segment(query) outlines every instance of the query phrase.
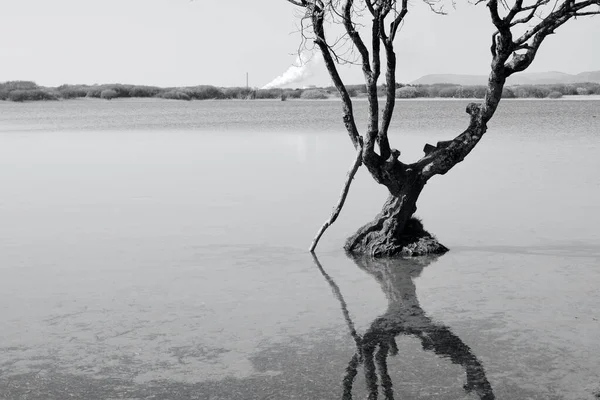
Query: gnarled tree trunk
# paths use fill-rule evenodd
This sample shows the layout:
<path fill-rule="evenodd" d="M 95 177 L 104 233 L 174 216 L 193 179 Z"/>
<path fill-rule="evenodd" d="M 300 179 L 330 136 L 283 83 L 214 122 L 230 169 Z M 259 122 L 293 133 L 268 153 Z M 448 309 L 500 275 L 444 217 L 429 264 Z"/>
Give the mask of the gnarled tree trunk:
<path fill-rule="evenodd" d="M 421 222 L 413 216 L 417 209 L 416 203 L 424 184 L 419 179 L 408 185 L 405 185 L 399 194 L 390 194 L 381 211 L 374 220 L 360 228 L 357 232 L 348 239 L 345 245 L 345 250 L 351 253 L 367 255 L 374 257 L 411 256 L 418 256 L 428 254 L 442 254 L 449 250 L 437 241 L 433 236 L 423 229 Z"/>

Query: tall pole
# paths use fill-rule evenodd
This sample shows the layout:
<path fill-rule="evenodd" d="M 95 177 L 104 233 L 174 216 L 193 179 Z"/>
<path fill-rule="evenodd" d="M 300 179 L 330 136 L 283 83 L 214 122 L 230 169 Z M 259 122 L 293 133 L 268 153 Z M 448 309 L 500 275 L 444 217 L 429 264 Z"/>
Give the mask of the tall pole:
<path fill-rule="evenodd" d="M 248 80 L 248 72 L 246 72 L 246 89 L 250 88 L 249 87 Z"/>

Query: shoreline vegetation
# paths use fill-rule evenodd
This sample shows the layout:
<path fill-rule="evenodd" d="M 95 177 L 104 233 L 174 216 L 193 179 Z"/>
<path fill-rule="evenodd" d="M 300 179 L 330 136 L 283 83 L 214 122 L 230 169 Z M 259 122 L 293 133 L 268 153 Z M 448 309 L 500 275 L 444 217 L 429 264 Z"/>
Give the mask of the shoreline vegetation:
<path fill-rule="evenodd" d="M 286 88 L 263 89 L 239 87 L 218 87 L 207 85 L 184 87 L 170 87 L 164 88 L 153 86 L 118 84 L 88 85 L 63 85 L 56 87 L 44 87 L 30 81 L 8 81 L 0 84 L 0 100 L 16 102 L 35 101 L 53 101 L 83 98 L 95 98 L 109 100 L 120 98 L 154 98 L 180 100 L 206 100 L 239 99 L 247 100 L 276 99 L 284 100 L 291 99 L 325 100 L 339 98 L 339 94 L 334 87 Z M 556 99 L 568 96 L 600 95 L 600 83 L 588 82 L 590 83 L 560 84 L 518 85 L 504 88 L 502 98 L 530 98 L 539 99 L 543 98 Z M 482 85 L 429 84 L 406 85 L 397 83 L 396 99 L 420 99 L 424 98 L 439 99 L 449 98 L 468 99 L 480 99 L 484 97 L 486 87 Z M 351 98 L 366 98 L 366 85 L 348 85 L 347 89 Z M 385 96 L 386 87 L 383 85 L 377 88 L 381 97 Z"/>

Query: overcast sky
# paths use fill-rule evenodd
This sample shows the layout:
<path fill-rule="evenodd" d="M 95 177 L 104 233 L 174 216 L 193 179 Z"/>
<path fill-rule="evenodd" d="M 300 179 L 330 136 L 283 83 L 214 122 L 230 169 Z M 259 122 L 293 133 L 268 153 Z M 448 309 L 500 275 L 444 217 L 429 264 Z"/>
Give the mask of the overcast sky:
<path fill-rule="evenodd" d="M 294 63 L 299 40 L 295 7 L 283 0 L 0 0 L 0 80 L 33 80 L 42 85 L 54 86 L 66 83 L 127 83 L 172 86 L 207 84 L 222 86 L 243 86 L 248 72 L 251 86 L 264 86 Z M 399 62 L 397 77 L 399 82 L 409 82 L 425 74 L 444 73 L 487 74 L 490 60 L 489 48 L 492 29 L 485 7 L 458 1 L 456 9 L 449 9 L 450 14 L 445 16 L 433 14 L 419 2 L 414 2 L 396 42 Z M 570 73 L 600 69 L 600 18 L 582 18 L 570 22 L 547 40 L 534 63 L 528 71 L 560 71 Z M 329 84 L 323 65 L 312 66 L 315 74 L 303 84 Z M 347 80 L 357 83 L 361 81 L 361 72 L 356 68 L 344 73 Z"/>

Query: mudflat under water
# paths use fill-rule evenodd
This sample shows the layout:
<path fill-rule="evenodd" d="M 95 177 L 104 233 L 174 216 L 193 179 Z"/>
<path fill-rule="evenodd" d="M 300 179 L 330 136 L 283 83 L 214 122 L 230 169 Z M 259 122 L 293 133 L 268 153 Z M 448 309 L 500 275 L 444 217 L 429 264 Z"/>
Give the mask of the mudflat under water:
<path fill-rule="evenodd" d="M 368 262 L 350 259 L 340 250 L 346 236 L 377 213 L 387 194 L 360 170 L 338 222 L 324 235 L 314 259 L 306 250 L 320 225 L 328 218 L 353 157 L 352 145 L 341 129 L 338 101 L 207 101 L 82 101 L 18 104 L 0 102 L 0 399 L 360 399 L 378 390 L 382 399 L 595 399 L 600 394 L 600 101 L 503 101 L 485 137 L 470 156 L 445 176 L 432 179 L 423 192 L 417 214 L 451 251 L 438 259 Z M 454 138 L 468 123 L 464 101 L 400 101 L 392 128 L 392 143 L 408 162 L 420 156 L 423 144 Z M 365 103 L 356 102 L 357 112 L 364 127 Z"/>

